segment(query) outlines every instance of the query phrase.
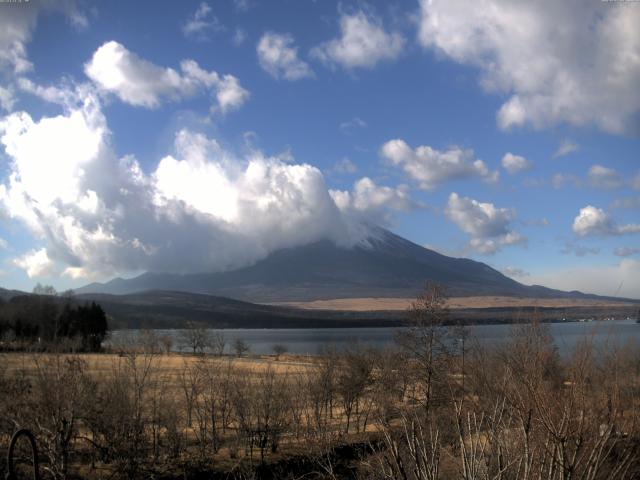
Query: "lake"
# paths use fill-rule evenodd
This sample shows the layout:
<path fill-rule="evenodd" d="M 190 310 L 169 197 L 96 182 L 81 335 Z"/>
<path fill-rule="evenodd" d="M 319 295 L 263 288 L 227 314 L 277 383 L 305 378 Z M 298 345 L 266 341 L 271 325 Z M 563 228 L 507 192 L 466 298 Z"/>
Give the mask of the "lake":
<path fill-rule="evenodd" d="M 225 352 L 232 353 L 231 344 L 239 337 L 248 344 L 253 354 L 271 354 L 273 345 L 278 344 L 285 345 L 290 353 L 316 355 L 322 348 L 331 347 L 342 350 L 356 343 L 366 346 L 382 348 L 392 345 L 396 328 L 316 328 L 312 329 L 232 329 L 210 330 L 210 332 L 221 332 L 226 340 Z M 640 345 L 640 324 L 633 320 L 622 320 L 571 322 L 555 323 L 549 324 L 554 341 L 561 354 L 571 352 L 577 343 L 587 336 L 592 336 L 595 343 L 599 345 L 621 345 L 633 338 Z M 476 325 L 468 327 L 472 337 L 484 345 L 498 344 L 506 340 L 511 332 L 512 325 Z M 135 341 L 140 334 L 139 330 L 118 330 L 112 332 L 110 342 Z M 167 335 L 173 339 L 173 347 L 175 351 L 188 350 L 180 344 L 181 330 L 154 330 L 155 335 L 159 337 Z"/>

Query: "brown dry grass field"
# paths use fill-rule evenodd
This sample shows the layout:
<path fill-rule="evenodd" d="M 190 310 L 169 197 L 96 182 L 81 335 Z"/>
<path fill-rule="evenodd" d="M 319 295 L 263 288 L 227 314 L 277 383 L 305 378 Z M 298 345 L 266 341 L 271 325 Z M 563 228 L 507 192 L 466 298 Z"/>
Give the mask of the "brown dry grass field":
<path fill-rule="evenodd" d="M 318 369 L 318 358 L 289 354 L 281 355 L 279 359 L 272 355 L 241 357 L 228 356 L 220 357 L 172 353 L 162 353 L 152 354 L 141 352 L 135 355 L 133 351 L 125 354 L 111 353 L 94 354 L 88 353 L 73 354 L 20 352 L 0 352 L 0 366 L 6 378 L 16 377 L 22 375 L 34 378 L 38 375 L 38 368 L 47 365 L 47 361 L 56 357 L 64 364 L 65 359 L 80 358 L 84 364 L 88 375 L 95 379 L 118 375 L 122 368 L 127 369 L 132 358 L 142 373 L 150 364 L 153 376 L 161 382 L 161 396 L 165 399 L 172 399 L 179 408 L 184 408 L 184 372 L 197 370 L 199 362 L 206 362 L 205 368 L 231 371 L 232 379 L 243 378 L 253 384 L 271 372 L 292 388 L 296 385 L 297 379 L 313 373 Z M 237 468 L 241 459 L 231 452 L 232 446 L 225 446 L 216 453 L 211 455 L 211 460 L 223 471 L 231 471 Z M 269 452 L 267 456 L 273 462 L 295 455 L 303 455 L 307 453 L 295 439 L 283 437 L 278 454 Z M 114 474 L 113 467 L 108 465 L 99 465 L 96 470 L 90 470 L 87 465 L 81 465 L 77 471 L 84 478 L 111 478 Z M 198 421 L 194 418 L 192 427 L 182 427 L 187 443 L 192 453 L 197 440 Z M 333 413 L 332 427 L 338 431 L 342 429 L 345 422 L 343 412 L 336 406 L 332 409 Z M 352 433 L 344 437 L 358 439 L 365 433 L 361 431 L 356 434 Z M 376 425 L 370 424 L 365 427 L 365 431 L 370 432 L 376 429 Z M 234 429 L 229 429 L 226 441 L 233 436 Z M 86 446 L 79 442 L 77 447 L 81 449 Z M 178 475 L 175 471 L 170 475 Z"/>
<path fill-rule="evenodd" d="M 157 381 L 149 381 L 147 397 L 157 395 L 151 391 L 160 385 L 160 396 L 182 411 L 185 407 L 185 373 L 202 368 L 231 372 L 231 382 L 242 378 L 252 384 L 257 384 L 271 372 L 284 383 L 278 383 L 288 389 L 295 389 L 301 378 L 318 372 L 320 357 L 284 354 L 277 358 L 273 355 L 255 355 L 240 358 L 233 356 L 216 357 L 209 355 L 193 355 L 189 354 L 136 352 L 132 350 L 126 353 L 82 353 L 78 354 L 19 352 L 0 352 L 0 369 L 5 378 L 29 377 L 35 381 L 39 369 L 52 367 L 50 361 L 55 359 L 63 366 L 66 360 L 79 359 L 84 363 L 86 375 L 96 379 L 119 375 L 130 368 L 132 359 L 141 375 L 151 365 L 151 374 Z M 236 425 L 232 423 L 223 438 L 227 444 L 214 453 L 210 453 L 210 459 L 220 471 L 233 472 L 247 459 L 237 455 L 238 446 L 234 439 Z M 334 432 L 338 432 L 342 441 L 361 441 L 367 434 L 378 430 L 379 426 L 372 421 L 356 432 L 342 433 L 347 420 L 337 401 L 332 408 L 329 423 Z M 265 454 L 271 463 L 296 456 L 308 455 L 309 451 L 300 440 L 289 434 L 281 438 L 279 451 Z M 76 471 L 82 478 L 113 478 L 115 466 L 99 463 L 93 467 L 86 465 L 75 465 Z M 185 437 L 185 455 L 195 455 L 199 424 L 194 412 L 193 425 L 180 427 Z M 88 456 L 87 446 L 81 442 L 75 442 L 77 450 Z M 178 477 L 180 470 L 168 465 L 167 475 Z M 89 435 L 84 427 L 78 427 L 81 434 Z M 282 391 L 277 395 L 296 395 L 291 392 Z M 311 416 L 311 406 L 304 408 Z"/>
<path fill-rule="evenodd" d="M 618 307 L 629 306 L 629 302 L 588 299 L 551 298 L 547 299 L 494 296 L 472 296 L 470 297 L 455 297 L 449 298 L 447 304 L 452 309 L 486 308 L 503 307 L 551 307 L 560 308 L 583 307 L 603 307 L 614 306 Z M 272 305 L 281 305 L 314 310 L 374 311 L 382 310 L 395 311 L 406 310 L 414 299 L 404 298 L 349 298 L 347 299 L 337 299 L 319 300 L 307 302 L 286 302 L 276 303 Z"/>
<path fill-rule="evenodd" d="M 269 368 L 277 374 L 288 375 L 302 374 L 317 367 L 313 357 L 290 355 L 282 355 L 279 360 L 270 355 L 245 357 L 240 358 L 227 356 L 221 358 L 205 356 L 172 353 L 170 354 L 158 354 L 153 357 L 154 372 L 161 376 L 176 377 L 187 367 L 195 365 L 204 358 L 209 362 L 226 366 L 230 361 L 233 368 L 241 371 L 259 374 L 266 372 Z M 28 352 L 14 353 L 5 353 L 0 353 L 0 362 L 4 367 L 5 371 L 9 376 L 12 372 L 23 371 L 35 371 L 38 362 L 43 362 L 48 353 L 36 354 Z M 89 374 L 98 376 L 110 373 L 124 360 L 123 356 L 113 353 L 106 353 L 102 354 L 72 354 L 62 356 L 75 357 L 79 356 L 85 363 Z"/>

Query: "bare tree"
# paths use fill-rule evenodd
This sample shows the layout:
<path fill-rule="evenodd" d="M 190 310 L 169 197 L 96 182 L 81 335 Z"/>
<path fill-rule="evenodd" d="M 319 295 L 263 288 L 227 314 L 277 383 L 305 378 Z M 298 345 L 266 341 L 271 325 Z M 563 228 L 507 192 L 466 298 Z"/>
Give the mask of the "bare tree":
<path fill-rule="evenodd" d="M 84 420 L 89 436 L 85 437 L 99 453 L 103 461 L 112 462 L 117 471 L 127 478 L 136 478 L 142 466 L 148 461 L 149 445 L 148 427 L 152 417 L 149 411 L 149 403 L 153 395 L 153 387 L 158 383 L 154 380 L 157 374 L 155 353 L 151 352 L 140 354 L 134 350 L 130 350 L 114 362 L 111 374 L 103 377 L 97 384 L 93 394 L 93 401 L 87 403 L 87 410 Z"/>
<path fill-rule="evenodd" d="M 171 353 L 173 345 L 173 338 L 172 336 L 168 334 L 164 334 L 159 338 L 159 342 L 165 354 L 168 355 Z"/>
<path fill-rule="evenodd" d="M 449 314 L 444 287 L 438 284 L 429 282 L 411 305 L 408 312 L 409 328 L 397 334 L 396 341 L 410 356 L 415 361 L 417 380 L 422 385 L 421 400 L 427 412 L 431 406 L 437 384 L 442 381 L 443 367 L 448 351 L 448 330 L 445 328 Z"/>
<path fill-rule="evenodd" d="M 375 381 L 372 386 L 373 391 L 372 394 L 375 398 L 375 405 L 377 409 L 376 415 L 379 422 L 384 425 L 394 418 L 397 418 L 399 409 L 405 399 L 406 392 L 411 381 L 410 374 L 407 368 L 407 356 L 403 351 L 387 349 L 385 350 L 377 351 L 376 355 L 372 356 L 372 360 L 375 370 Z"/>
<path fill-rule="evenodd" d="M 280 344 L 275 344 L 272 346 L 272 350 L 276 356 L 276 360 L 279 360 L 281 356 L 287 353 L 288 349 L 286 345 Z"/>
<path fill-rule="evenodd" d="M 197 365 L 193 365 L 187 360 L 185 360 L 181 371 L 179 375 L 179 383 L 184 396 L 186 412 L 186 423 L 187 427 L 192 427 L 193 410 L 199 394 L 200 388 L 200 377 L 202 370 Z"/>
<path fill-rule="evenodd" d="M 212 340 L 209 331 L 205 328 L 192 322 L 188 322 L 185 326 L 186 328 L 180 331 L 180 339 L 183 346 L 191 350 L 194 355 L 198 353 L 203 354 L 207 348 L 209 348 L 212 344 Z"/>
<path fill-rule="evenodd" d="M 210 345 L 212 349 L 214 355 L 219 356 L 223 356 L 226 344 L 226 340 L 222 332 L 214 332 L 210 339 Z"/>
<path fill-rule="evenodd" d="M 243 339 L 239 338 L 238 338 L 234 340 L 233 344 L 233 348 L 235 352 L 238 357 L 242 357 L 250 351 L 250 346 Z"/>
<path fill-rule="evenodd" d="M 160 340 L 156 334 L 154 330 L 144 329 L 139 333 L 138 338 L 138 343 L 144 352 L 153 353 L 160 353 Z"/>
<path fill-rule="evenodd" d="M 354 413 L 358 415 L 361 400 L 367 388 L 370 384 L 372 380 L 372 362 L 368 352 L 355 348 L 345 353 L 342 359 L 343 361 L 338 371 L 336 388 L 341 400 L 342 405 L 346 420 L 345 433 L 349 432 L 352 416 Z M 357 430 L 359 429 L 358 421 L 356 424 Z"/>
<path fill-rule="evenodd" d="M 225 431 L 229 424 L 230 378 L 233 374 L 231 362 L 223 362 L 204 357 L 195 366 L 199 370 L 198 379 L 199 385 L 197 389 L 199 393 L 195 402 L 195 412 L 197 416 L 198 430 L 198 440 L 201 445 L 201 452 L 203 456 L 209 444 L 213 452 L 217 452 L 220 447 Z"/>
<path fill-rule="evenodd" d="M 78 433 L 78 424 L 82 415 L 86 397 L 92 389 L 91 383 L 85 374 L 86 364 L 77 356 L 67 357 L 59 354 L 55 354 L 36 360 L 36 374 L 33 386 L 34 407 L 31 414 L 37 436 L 49 461 L 45 468 L 50 471 L 54 478 L 65 479 L 69 473 L 69 462 L 73 447 L 73 439 Z"/>
<path fill-rule="evenodd" d="M 57 291 L 53 286 L 49 285 L 42 285 L 42 284 L 38 282 L 34 287 L 32 291 L 32 293 L 36 294 L 37 295 L 44 295 L 55 296 L 57 295 Z"/>

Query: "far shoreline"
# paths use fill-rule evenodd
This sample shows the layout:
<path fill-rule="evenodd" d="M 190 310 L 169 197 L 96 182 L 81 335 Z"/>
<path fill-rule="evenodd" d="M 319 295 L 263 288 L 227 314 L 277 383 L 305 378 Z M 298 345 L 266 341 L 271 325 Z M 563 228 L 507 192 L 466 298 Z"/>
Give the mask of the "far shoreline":
<path fill-rule="evenodd" d="M 299 330 L 351 330 L 374 329 L 397 329 L 410 328 L 411 326 L 408 322 L 402 323 L 387 324 L 367 323 L 363 322 L 363 324 L 354 326 L 352 323 L 343 326 L 330 324 L 324 325 L 303 325 L 280 327 L 282 326 L 271 326 L 249 327 L 237 326 L 205 326 L 205 330 L 218 330 L 223 331 L 244 330 L 248 331 Z M 512 320 L 504 320 L 467 322 L 455 321 L 454 320 L 443 323 L 441 327 L 453 327 L 458 326 L 469 327 L 522 325 L 531 324 L 531 319 Z M 586 318 L 564 319 L 539 319 L 540 323 L 551 324 L 576 323 L 615 322 L 632 322 L 640 324 L 640 318 L 626 317 L 624 318 Z M 178 331 L 187 330 L 187 327 L 175 326 L 170 327 L 133 327 L 115 328 L 109 332 L 119 332 L 153 330 L 168 331 Z"/>

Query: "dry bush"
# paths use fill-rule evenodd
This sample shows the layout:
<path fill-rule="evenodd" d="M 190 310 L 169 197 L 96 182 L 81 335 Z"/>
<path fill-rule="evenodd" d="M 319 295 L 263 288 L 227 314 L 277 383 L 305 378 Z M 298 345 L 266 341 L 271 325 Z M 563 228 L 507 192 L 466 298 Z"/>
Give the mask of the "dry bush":
<path fill-rule="evenodd" d="M 356 431 L 359 431 L 362 417 L 365 419 L 365 427 L 371 405 L 366 398 L 367 390 L 371 385 L 373 381 L 373 362 L 371 353 L 361 349 L 356 346 L 343 354 L 338 368 L 336 382 L 336 391 L 340 399 L 343 412 L 346 418 L 345 433 L 349 433 L 353 417 L 355 416 L 355 421 Z"/>
<path fill-rule="evenodd" d="M 185 370 L 188 374 L 182 373 L 182 387 L 187 401 L 191 400 L 192 404 L 188 411 L 192 410 L 196 418 L 196 426 L 194 430 L 198 447 L 200 459 L 205 460 L 209 455 L 217 452 L 229 427 L 231 411 L 231 381 L 234 375 L 234 369 L 232 361 L 223 361 L 206 357 L 202 357 L 190 367 L 185 364 Z M 190 379 L 190 385 L 185 384 L 185 379 Z"/>
<path fill-rule="evenodd" d="M 54 478 L 66 479 L 69 472 L 69 462 L 74 445 L 73 441 L 78 434 L 80 420 L 84 415 L 86 406 L 96 384 L 86 373 L 86 364 L 80 357 L 55 354 L 38 358 L 30 396 L 33 403 L 29 418 L 32 428 L 40 443 L 40 450 L 47 456 L 48 464 L 44 468 L 50 472 Z"/>
<path fill-rule="evenodd" d="M 106 463 L 111 463 L 120 475 L 127 478 L 135 478 L 150 458 L 151 446 L 148 429 L 153 419 L 151 414 L 154 396 L 153 387 L 157 387 L 155 365 L 156 357 L 153 353 L 138 354 L 133 351 L 115 360 L 111 373 L 98 384 L 85 421 L 90 435 L 89 439 L 100 456 L 100 460 Z"/>
<path fill-rule="evenodd" d="M 269 448 L 273 454 L 277 451 L 282 437 L 288 430 L 290 423 L 290 417 L 289 396 L 282 393 L 287 391 L 288 381 L 286 374 L 277 375 L 270 366 L 266 371 L 259 375 L 257 379 L 253 382 L 245 376 L 236 377 L 233 385 L 231 398 L 237 431 L 240 439 L 249 455 L 251 461 L 253 457 L 253 451 L 257 448 L 260 453 L 260 461 L 264 462 L 265 454 Z"/>

